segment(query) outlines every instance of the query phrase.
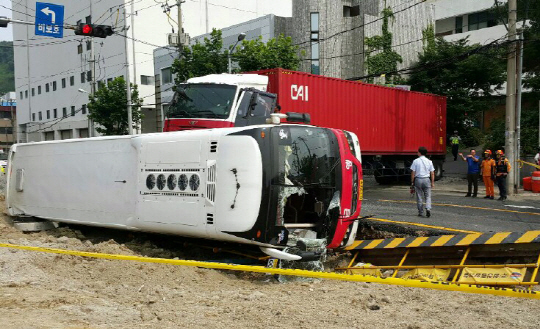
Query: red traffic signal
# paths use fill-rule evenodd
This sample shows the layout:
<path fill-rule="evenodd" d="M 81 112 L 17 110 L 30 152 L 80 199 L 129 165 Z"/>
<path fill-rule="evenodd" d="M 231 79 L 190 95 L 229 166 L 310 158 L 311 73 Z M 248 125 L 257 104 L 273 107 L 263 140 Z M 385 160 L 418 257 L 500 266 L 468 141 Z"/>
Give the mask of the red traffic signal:
<path fill-rule="evenodd" d="M 105 37 L 110 36 L 115 33 L 114 32 L 111 26 L 105 25 L 96 25 L 90 24 L 80 23 L 75 30 L 75 34 L 78 35 L 88 36 L 102 38 L 107 38 Z"/>
<path fill-rule="evenodd" d="M 91 35 L 93 31 L 93 29 L 92 25 L 88 24 L 84 24 L 86 25 L 83 25 L 82 30 L 83 35 Z"/>

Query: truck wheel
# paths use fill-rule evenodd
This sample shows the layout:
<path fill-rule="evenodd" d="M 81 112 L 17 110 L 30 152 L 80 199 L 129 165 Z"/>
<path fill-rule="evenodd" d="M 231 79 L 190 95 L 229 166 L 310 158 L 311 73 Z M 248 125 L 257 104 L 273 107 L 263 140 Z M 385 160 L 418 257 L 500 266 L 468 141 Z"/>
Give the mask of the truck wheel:
<path fill-rule="evenodd" d="M 435 181 L 436 181 L 440 180 L 443 176 L 443 162 L 441 161 L 433 161 L 433 163 L 435 171 Z"/>

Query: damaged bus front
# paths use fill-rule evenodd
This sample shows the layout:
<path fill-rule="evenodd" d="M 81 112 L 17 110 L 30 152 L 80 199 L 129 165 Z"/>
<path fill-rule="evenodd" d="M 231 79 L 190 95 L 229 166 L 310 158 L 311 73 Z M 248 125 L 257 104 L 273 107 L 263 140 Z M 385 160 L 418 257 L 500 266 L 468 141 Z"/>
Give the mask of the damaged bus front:
<path fill-rule="evenodd" d="M 282 125 L 269 128 L 261 126 L 235 133 L 239 135 L 250 135 L 259 143 L 263 161 L 263 192 L 258 220 L 251 231 L 242 233 L 232 233 L 246 238 L 258 240 L 276 246 L 293 247 L 298 239 L 307 240 L 317 239 L 324 242 L 327 248 L 332 249 L 346 246 L 353 243 L 358 225 L 357 219 L 361 211 L 362 188 L 362 173 L 358 140 L 354 134 L 341 130 L 299 125 Z M 263 248 L 270 255 L 280 257 Z M 262 231 L 265 236 L 258 236 Z"/>

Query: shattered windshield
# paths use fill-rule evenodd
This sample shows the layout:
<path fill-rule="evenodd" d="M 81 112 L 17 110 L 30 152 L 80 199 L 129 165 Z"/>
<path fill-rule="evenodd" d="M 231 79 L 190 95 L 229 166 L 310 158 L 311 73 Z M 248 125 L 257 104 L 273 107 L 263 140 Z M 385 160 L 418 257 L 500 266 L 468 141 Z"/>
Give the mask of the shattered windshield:
<path fill-rule="evenodd" d="M 335 139 L 328 130 L 314 127 L 285 127 L 273 130 L 278 140 L 278 161 L 279 174 L 278 176 L 279 184 L 290 185 L 307 187 L 315 185 L 329 187 L 335 187 L 336 174 L 335 173 L 340 161 L 339 156 L 336 151 L 337 147 Z"/>
<path fill-rule="evenodd" d="M 167 114 L 167 118 L 205 118 L 228 119 L 234 99 L 237 87 L 230 85 L 202 84 L 181 84 L 175 94 L 175 99 Z"/>

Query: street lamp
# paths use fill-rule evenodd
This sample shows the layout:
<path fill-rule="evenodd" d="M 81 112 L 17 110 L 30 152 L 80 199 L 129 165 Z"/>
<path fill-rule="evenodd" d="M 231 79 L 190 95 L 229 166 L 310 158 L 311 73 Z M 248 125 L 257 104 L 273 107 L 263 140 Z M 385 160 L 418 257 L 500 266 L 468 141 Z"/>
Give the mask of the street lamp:
<path fill-rule="evenodd" d="M 90 119 L 88 119 L 88 133 L 89 137 L 94 137 L 94 124 L 92 120 Z M 78 92 L 83 93 L 92 94 L 92 93 L 85 90 L 79 87 Z"/>
<path fill-rule="evenodd" d="M 246 36 L 246 33 L 240 33 L 238 36 L 237 41 L 231 50 L 228 55 L 228 73 L 231 74 L 232 72 L 232 58 L 231 56 L 234 50 L 240 41 L 244 40 Z"/>

